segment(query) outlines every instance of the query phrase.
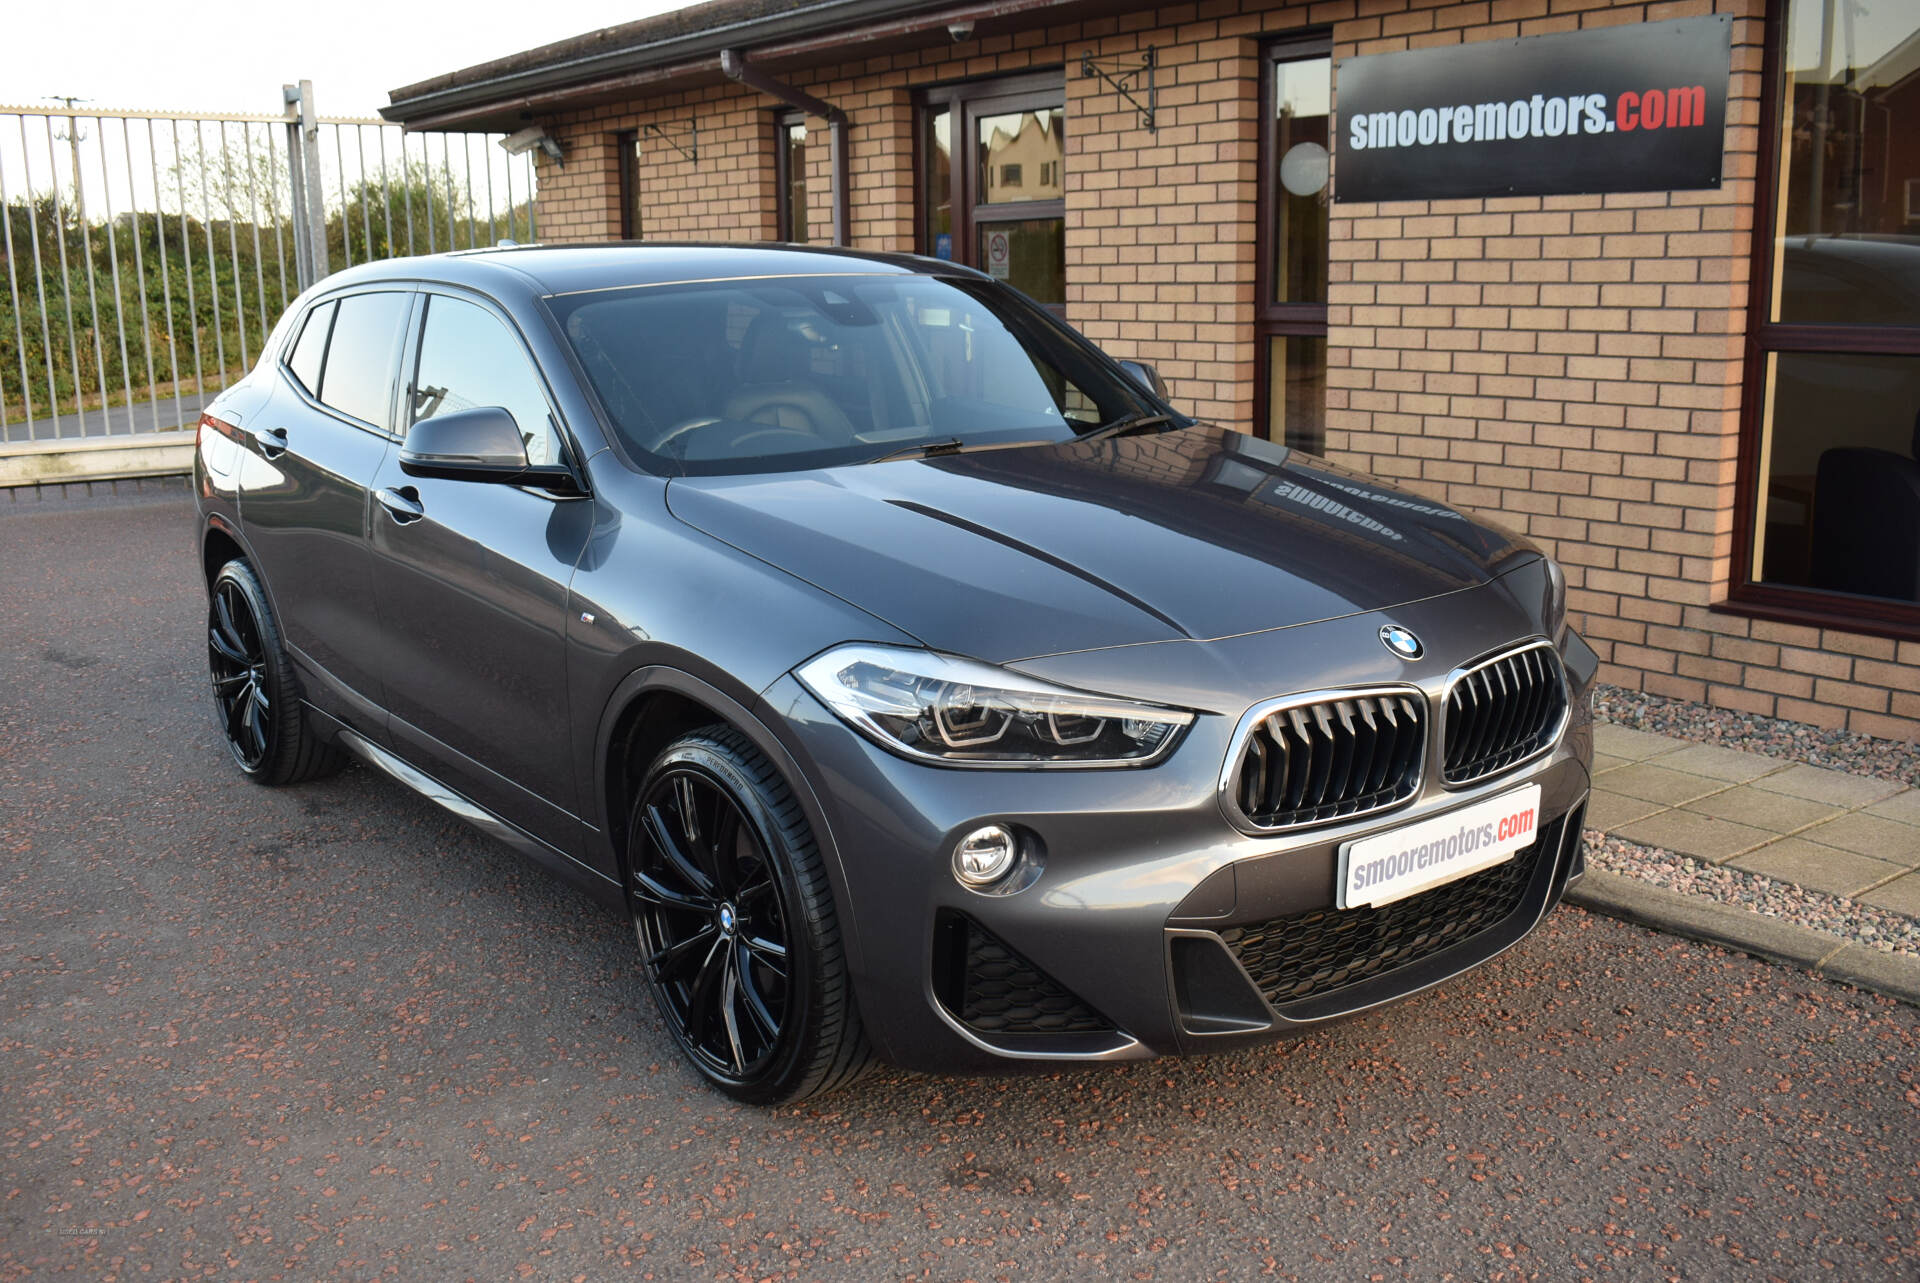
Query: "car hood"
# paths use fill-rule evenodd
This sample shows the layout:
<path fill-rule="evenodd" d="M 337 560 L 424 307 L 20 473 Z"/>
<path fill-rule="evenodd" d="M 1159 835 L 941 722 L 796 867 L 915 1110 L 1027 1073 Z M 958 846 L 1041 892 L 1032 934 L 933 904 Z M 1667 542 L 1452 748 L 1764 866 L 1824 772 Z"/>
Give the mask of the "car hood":
<path fill-rule="evenodd" d="M 997 662 L 1120 645 L 1235 636 L 1391 607 L 1483 584 L 1531 545 L 1443 506 L 1308 455 L 1231 430 L 1200 425 L 1157 435 L 1017 448 L 789 473 L 679 478 L 668 485 L 668 506 L 679 520 L 834 594 L 936 648 Z"/>

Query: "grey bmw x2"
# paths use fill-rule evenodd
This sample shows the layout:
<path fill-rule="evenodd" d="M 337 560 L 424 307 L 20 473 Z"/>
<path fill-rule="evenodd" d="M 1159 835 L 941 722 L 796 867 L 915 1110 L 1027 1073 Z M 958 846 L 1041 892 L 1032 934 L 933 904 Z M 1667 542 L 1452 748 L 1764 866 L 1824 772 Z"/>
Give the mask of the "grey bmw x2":
<path fill-rule="evenodd" d="M 285 313 L 255 369 L 211 404 L 200 425 L 195 476 L 213 697 L 233 763 L 259 783 L 285 786 L 359 757 L 624 909 L 665 1027 L 706 1080 L 743 1101 L 786 1102 L 848 1083 L 876 1058 L 939 1072 L 1189 1053 L 1302 1031 L 1432 986 L 1509 948 L 1538 924 L 1581 870 L 1595 654 L 1566 624 L 1563 575 L 1528 541 L 1326 461 L 1178 413 L 1151 368 L 1114 361 L 1017 292 L 952 264 L 909 257 L 768 247 L 610 246 L 511 249 L 370 264 L 328 277 Z"/>

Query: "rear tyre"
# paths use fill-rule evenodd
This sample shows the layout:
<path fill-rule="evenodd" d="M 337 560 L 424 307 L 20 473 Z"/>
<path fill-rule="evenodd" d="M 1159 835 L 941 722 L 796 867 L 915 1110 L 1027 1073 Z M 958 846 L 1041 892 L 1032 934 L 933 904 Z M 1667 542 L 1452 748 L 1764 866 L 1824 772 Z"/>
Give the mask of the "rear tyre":
<path fill-rule="evenodd" d="M 872 1062 L 847 973 L 833 899 L 812 832 L 783 777 L 747 739 L 732 728 L 713 726 L 687 734 L 664 750 L 647 771 L 629 817 L 626 893 L 657 1009 L 686 1057 L 708 1082 L 734 1099 L 763 1106 L 796 1101 L 844 1086 L 860 1077 Z"/>
<path fill-rule="evenodd" d="M 319 777 L 337 770 L 343 761 L 339 751 L 316 735 L 300 699 L 298 684 L 265 593 L 249 563 L 238 558 L 223 565 L 211 582 L 208 624 L 208 659 L 218 728 L 236 765 L 251 779 L 264 785 L 286 785 Z"/>

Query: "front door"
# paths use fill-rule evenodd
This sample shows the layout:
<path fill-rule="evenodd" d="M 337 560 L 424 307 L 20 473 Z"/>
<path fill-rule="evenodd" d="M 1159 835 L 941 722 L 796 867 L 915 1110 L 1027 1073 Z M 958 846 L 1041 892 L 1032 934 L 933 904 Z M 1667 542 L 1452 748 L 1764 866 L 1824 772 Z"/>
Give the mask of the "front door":
<path fill-rule="evenodd" d="M 325 299 L 311 306 L 277 370 L 273 395 L 249 422 L 239 479 L 241 518 L 307 701 L 376 741 L 383 739 L 381 670 L 371 600 L 371 563 L 366 541 L 370 484 L 389 448 L 394 379 L 413 294 L 406 290 L 383 290 Z"/>
<path fill-rule="evenodd" d="M 1065 135 L 1064 82 L 1058 72 L 949 86 L 925 91 L 922 121 L 923 205 L 926 213 L 921 252 L 966 264 L 1004 281 L 1059 314 L 1065 309 Z"/>
<path fill-rule="evenodd" d="M 591 502 L 505 484 L 414 477 L 402 471 L 395 451 L 374 479 L 374 576 L 394 749 L 444 784 L 563 851 L 575 850 L 577 838 L 566 691 L 565 628 L 571 576 L 591 525 Z M 502 405 L 516 417 L 534 464 L 562 458 L 546 389 L 519 335 L 502 314 L 476 298 L 429 293 L 402 406 L 408 422 L 467 408 Z"/>
<path fill-rule="evenodd" d="M 1268 45 L 1263 59 L 1256 332 L 1257 337 L 1255 433 L 1314 454 L 1325 451 L 1325 429 L 1331 79 L 1330 38 L 1319 36 Z"/>

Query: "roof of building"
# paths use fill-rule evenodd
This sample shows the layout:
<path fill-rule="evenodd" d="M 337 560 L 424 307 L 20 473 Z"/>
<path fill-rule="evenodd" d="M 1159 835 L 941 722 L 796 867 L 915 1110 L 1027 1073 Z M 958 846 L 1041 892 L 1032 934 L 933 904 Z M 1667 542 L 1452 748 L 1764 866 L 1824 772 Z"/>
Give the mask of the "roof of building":
<path fill-rule="evenodd" d="M 629 23 L 596 30 L 392 90 L 383 117 L 416 127 L 508 128 L 544 105 L 565 106 L 565 91 L 638 76 L 642 85 L 704 72 L 706 80 L 719 80 L 718 54 L 724 49 L 754 49 L 772 43 L 953 8 L 952 0 L 713 0 Z"/>

